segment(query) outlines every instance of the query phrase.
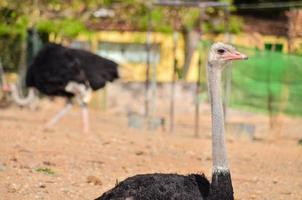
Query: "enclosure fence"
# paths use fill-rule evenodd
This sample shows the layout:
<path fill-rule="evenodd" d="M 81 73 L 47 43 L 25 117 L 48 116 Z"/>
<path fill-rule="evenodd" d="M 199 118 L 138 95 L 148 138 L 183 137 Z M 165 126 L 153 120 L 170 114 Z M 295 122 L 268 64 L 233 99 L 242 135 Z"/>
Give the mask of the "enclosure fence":
<path fill-rule="evenodd" d="M 249 59 L 243 62 L 232 62 L 231 94 L 229 95 L 229 106 L 246 109 L 250 111 L 261 111 L 271 114 L 284 113 L 292 115 L 302 115 L 302 108 L 301 104 L 302 100 L 302 56 L 286 54 L 280 52 L 265 50 L 261 50 L 249 48 L 238 47 L 238 50 L 248 55 Z M 209 48 L 210 42 L 201 42 L 201 51 L 205 51 Z"/>

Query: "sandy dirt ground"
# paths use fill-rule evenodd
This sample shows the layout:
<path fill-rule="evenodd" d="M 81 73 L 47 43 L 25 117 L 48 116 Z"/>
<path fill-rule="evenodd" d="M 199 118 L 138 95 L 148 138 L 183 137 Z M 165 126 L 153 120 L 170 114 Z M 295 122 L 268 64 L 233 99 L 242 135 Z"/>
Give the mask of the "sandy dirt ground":
<path fill-rule="evenodd" d="M 107 112 L 91 111 L 91 132 L 87 134 L 81 132 L 80 108 L 75 108 L 58 124 L 51 130 L 45 131 L 43 125 L 64 103 L 60 101 L 52 102 L 46 101 L 41 103 L 37 111 L 32 111 L 15 107 L 0 110 L 0 200 L 8 200 L 59 199 L 90 200 L 97 197 L 120 181 L 135 174 L 158 172 L 187 174 L 199 172 L 204 173 L 210 178 L 211 174 L 211 160 L 210 117 L 207 107 L 202 110 L 200 133 L 200 138 L 194 138 L 193 117 L 188 115 L 178 114 L 174 134 L 160 130 L 153 132 L 128 128 L 126 115 L 108 110 Z M 298 140 L 302 135 L 302 119 L 282 117 L 282 123 L 277 129 L 278 134 L 268 130 L 267 120 L 264 116 L 247 113 L 242 114 L 237 111 L 232 111 L 230 120 L 236 122 L 246 122 L 256 124 L 256 140 L 252 141 L 245 138 L 228 135 L 227 144 L 236 200 L 302 200 L 302 146 L 298 144 Z"/>

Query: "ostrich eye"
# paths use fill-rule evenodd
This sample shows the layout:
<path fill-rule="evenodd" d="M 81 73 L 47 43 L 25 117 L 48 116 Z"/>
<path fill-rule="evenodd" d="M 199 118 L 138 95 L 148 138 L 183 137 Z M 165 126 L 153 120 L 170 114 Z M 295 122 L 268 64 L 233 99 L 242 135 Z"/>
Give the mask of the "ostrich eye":
<path fill-rule="evenodd" d="M 220 54 L 226 53 L 225 52 L 225 50 L 223 49 L 219 49 L 216 51 Z"/>

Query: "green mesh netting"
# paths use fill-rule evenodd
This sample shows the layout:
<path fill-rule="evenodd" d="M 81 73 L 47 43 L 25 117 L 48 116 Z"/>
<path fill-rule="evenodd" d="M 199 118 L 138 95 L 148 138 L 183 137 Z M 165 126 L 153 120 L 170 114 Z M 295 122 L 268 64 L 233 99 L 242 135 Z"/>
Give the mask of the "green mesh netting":
<path fill-rule="evenodd" d="M 238 50 L 248 55 L 250 60 L 239 62 L 233 62 L 232 66 L 232 76 L 231 93 L 229 101 L 231 107 L 239 107 L 248 109 L 252 111 L 263 111 L 271 113 L 281 113 L 279 112 L 295 115 L 302 115 L 302 106 L 299 105 L 302 101 L 302 56 L 284 54 L 279 52 L 269 51 L 261 51 L 256 49 L 240 48 L 239 46 Z M 202 42 L 201 49 L 209 48 L 210 42 Z"/>

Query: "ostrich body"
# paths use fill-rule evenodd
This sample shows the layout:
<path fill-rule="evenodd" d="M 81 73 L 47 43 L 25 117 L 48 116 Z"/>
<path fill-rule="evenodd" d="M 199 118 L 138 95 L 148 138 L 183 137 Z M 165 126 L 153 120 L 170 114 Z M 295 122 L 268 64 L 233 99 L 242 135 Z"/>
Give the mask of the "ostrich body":
<path fill-rule="evenodd" d="M 221 43 L 216 43 L 211 46 L 208 58 L 207 69 L 209 93 L 211 102 L 212 122 L 212 153 L 213 158 L 212 181 L 210 184 L 203 174 L 191 174 L 187 176 L 175 174 L 152 174 L 138 175 L 128 178 L 120 183 L 112 189 L 106 192 L 95 200 L 171 200 L 234 200 L 233 190 L 230 172 L 228 167 L 228 163 L 225 145 L 224 132 L 224 119 L 221 95 L 221 73 L 224 67 L 232 60 L 238 60 L 247 59 L 247 56 L 244 55 L 235 50 L 235 48 L 229 45 Z"/>
<path fill-rule="evenodd" d="M 87 132 L 89 128 L 88 121 L 88 114 L 87 103 L 89 102 L 92 89 L 93 90 L 97 90 L 105 86 L 107 81 L 112 81 L 118 78 L 118 73 L 117 69 L 118 65 L 114 62 L 84 50 L 68 48 L 53 43 L 49 43 L 42 48 L 35 57 L 27 72 L 26 79 L 26 85 L 30 88 L 35 88 L 43 94 L 50 96 L 57 96 L 66 97 L 68 101 L 66 107 L 56 115 L 53 119 L 48 122 L 47 127 L 50 127 L 57 123 L 62 116 L 71 108 L 72 103 L 71 98 L 76 97 L 82 107 L 83 113 L 83 119 L 84 131 Z"/>

